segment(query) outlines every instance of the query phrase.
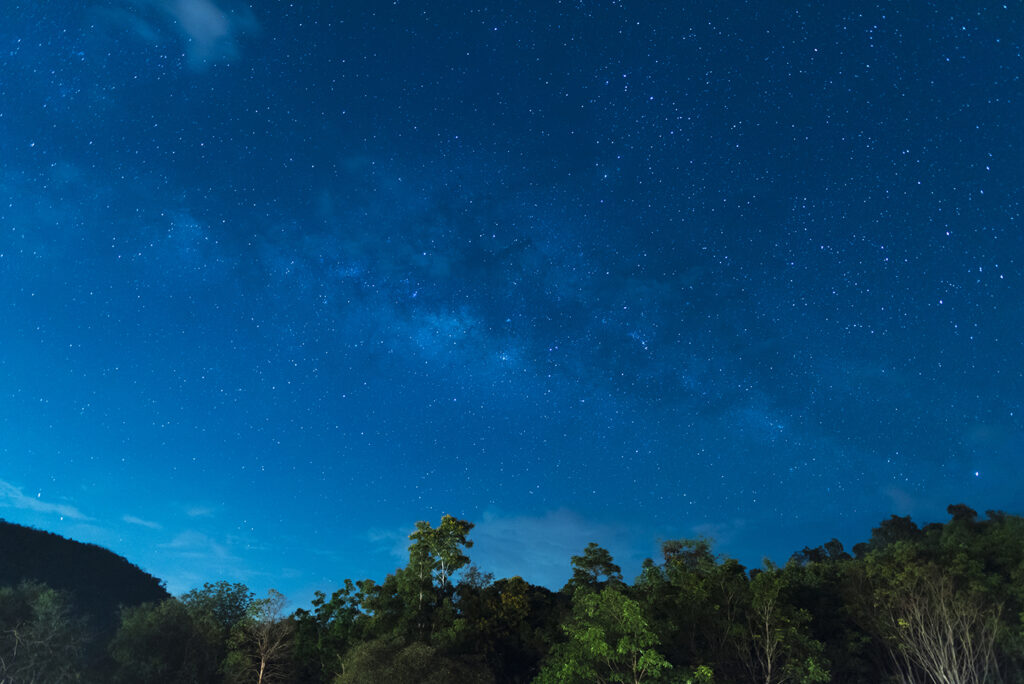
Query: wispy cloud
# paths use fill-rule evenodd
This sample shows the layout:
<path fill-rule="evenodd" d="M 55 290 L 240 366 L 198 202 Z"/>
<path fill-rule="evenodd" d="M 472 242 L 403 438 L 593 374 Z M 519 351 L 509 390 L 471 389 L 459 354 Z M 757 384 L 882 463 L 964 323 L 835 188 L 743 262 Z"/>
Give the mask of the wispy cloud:
<path fill-rule="evenodd" d="M 187 53 L 190 65 L 196 68 L 201 68 L 211 62 L 230 60 L 237 57 L 239 51 L 238 40 L 242 34 L 254 31 L 257 25 L 251 11 L 246 8 L 228 11 L 210 0 L 167 0 L 160 3 L 160 7 L 172 17 L 187 39 Z"/>
<path fill-rule="evenodd" d="M 197 518 L 205 518 L 214 516 L 215 511 L 212 507 L 200 505 L 193 505 L 195 506 L 190 506 L 185 509 L 185 513 L 190 517 Z"/>
<path fill-rule="evenodd" d="M 468 552 L 472 563 L 498 577 L 520 576 L 533 583 L 557 589 L 562 587 L 571 574 L 570 557 L 580 554 L 589 542 L 596 542 L 611 551 L 617 562 L 625 568 L 628 576 L 632 566 L 638 564 L 643 552 L 649 551 L 635 548 L 632 535 L 624 528 L 592 522 L 569 510 L 559 509 L 536 516 L 507 516 L 496 513 L 487 513 L 475 525 L 469 536 L 474 545 Z M 408 561 L 409 536 L 415 529 L 402 527 L 393 529 L 372 529 L 366 535 L 378 552 L 386 553 L 401 566 Z"/>
<path fill-rule="evenodd" d="M 20 488 L 8 482 L 0 480 L 0 506 L 9 507 L 46 514 L 52 514 L 67 518 L 78 520 L 86 520 L 90 519 L 75 507 L 67 504 L 53 503 L 43 500 L 41 492 L 34 497 L 24 494 Z"/>
<path fill-rule="evenodd" d="M 158 564 L 161 568 L 161 576 L 166 580 L 170 591 L 177 594 L 199 585 L 213 577 L 236 580 L 252 576 L 252 572 L 245 567 L 243 561 L 232 549 L 231 540 L 219 540 L 197 530 L 184 530 L 173 537 L 170 541 L 157 546 L 160 558 Z"/>
<path fill-rule="evenodd" d="M 373 546 L 379 551 L 384 551 L 397 561 L 402 562 L 408 559 L 408 548 L 411 543 L 409 535 L 416 530 L 412 527 L 399 529 L 386 529 L 374 528 L 368 531 L 366 535 Z"/>
<path fill-rule="evenodd" d="M 243 35 L 255 33 L 260 28 L 250 8 L 243 5 L 226 5 L 223 0 L 127 0 L 125 8 L 111 7 L 97 8 L 97 14 L 113 27 L 130 32 L 147 43 L 159 44 L 168 40 L 167 34 L 174 33 L 185 45 L 185 53 L 190 67 L 199 71 L 214 63 L 236 59 L 240 53 L 240 40 Z"/>
<path fill-rule="evenodd" d="M 693 536 L 710 540 L 717 546 L 721 545 L 726 546 L 734 543 L 747 529 L 747 521 L 742 518 L 735 518 L 723 521 L 702 523 L 694 525 L 690 528 Z"/>
<path fill-rule="evenodd" d="M 488 513 L 476 526 L 471 535 L 474 545 L 470 555 L 480 567 L 500 577 L 519 575 L 531 582 L 559 589 L 571 577 L 570 560 L 573 555 L 579 555 L 590 542 L 595 542 L 610 550 L 621 566 L 639 556 L 626 529 L 590 521 L 571 511 L 560 509 L 537 516 L 502 516 Z"/>
<path fill-rule="evenodd" d="M 163 548 L 175 551 L 178 556 L 192 558 L 208 558 L 223 561 L 229 560 L 233 561 L 238 559 L 228 551 L 226 546 L 216 541 L 207 535 L 197 531 L 187 530 L 175 536 L 170 542 L 159 545 Z"/>
<path fill-rule="evenodd" d="M 123 515 L 122 520 L 130 524 L 137 525 L 153 529 L 162 529 L 162 525 L 155 522 L 146 520 L 130 515 Z"/>

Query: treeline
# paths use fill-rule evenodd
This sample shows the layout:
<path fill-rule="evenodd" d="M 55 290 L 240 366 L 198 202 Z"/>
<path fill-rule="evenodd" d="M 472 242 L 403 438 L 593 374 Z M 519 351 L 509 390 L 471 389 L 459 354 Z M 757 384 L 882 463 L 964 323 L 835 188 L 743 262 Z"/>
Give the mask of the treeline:
<path fill-rule="evenodd" d="M 310 609 L 286 614 L 284 597 L 273 591 L 258 599 L 242 584 L 212 583 L 179 597 L 122 607 L 118 628 L 108 635 L 95 631 L 72 593 L 30 581 L 0 589 L 0 682 L 116 682 L 129 683 L 298 682 L 342 684 L 391 684 L 723 682 L 1024 682 L 1024 518 L 990 510 L 983 520 L 966 505 L 949 506 L 950 521 L 919 526 L 908 517 L 891 516 L 848 554 L 837 540 L 798 552 L 784 565 L 748 570 L 734 559 L 715 555 L 707 539 L 664 541 L 660 558 L 646 560 L 639 576 L 628 584 L 608 551 L 593 543 L 569 560 L 571 580 L 557 593 L 515 577 L 496 580 L 469 563 L 472 524 L 446 515 L 437 527 L 420 521 L 410 539 L 408 564 L 381 580 L 349 581 L 330 596 L 317 592 Z"/>

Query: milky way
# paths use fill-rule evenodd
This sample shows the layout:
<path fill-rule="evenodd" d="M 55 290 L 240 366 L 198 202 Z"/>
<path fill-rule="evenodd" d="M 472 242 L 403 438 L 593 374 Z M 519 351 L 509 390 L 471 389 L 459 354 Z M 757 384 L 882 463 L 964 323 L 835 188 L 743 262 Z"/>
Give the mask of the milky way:
<path fill-rule="evenodd" d="M 113 0 L 12 5 L 0 33 L 0 516 L 113 548 L 167 581 L 174 592 L 219 577 L 283 589 L 297 602 L 348 577 L 380 576 L 398 563 L 413 522 L 450 513 L 476 522 L 474 559 L 488 570 L 558 586 L 568 577 L 568 556 L 597 540 L 633 571 L 663 538 L 712 535 L 719 549 L 752 564 L 836 537 L 851 545 L 890 512 L 937 520 L 950 502 L 1014 511 L 1020 499 L 1024 240 L 1020 231 L 1024 149 L 1021 121 L 1024 14 L 1013 5 L 966 10 L 810 3 L 777 10 L 755 3 L 684 7 L 610 2 L 525 2 L 472 10 L 429 3 L 240 4 L 219 0 Z"/>

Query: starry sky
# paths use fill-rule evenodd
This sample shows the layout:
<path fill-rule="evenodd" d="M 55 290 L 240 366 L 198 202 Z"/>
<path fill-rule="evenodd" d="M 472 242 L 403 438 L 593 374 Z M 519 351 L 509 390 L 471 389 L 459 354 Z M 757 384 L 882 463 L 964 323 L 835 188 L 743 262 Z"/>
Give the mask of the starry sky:
<path fill-rule="evenodd" d="M 711 535 L 718 549 L 752 566 L 837 537 L 850 547 L 892 512 L 938 521 L 950 502 L 1021 513 L 1024 446 L 1024 124 L 1024 11 L 1018 3 L 722 2 L 521 1 L 500 3 L 183 0 L 3 1 L 0 50 L 0 517 L 109 547 L 181 590 L 218 578 L 280 589 L 298 603 L 351 578 L 378 577 L 400 565 L 413 523 L 452 514 L 475 522 L 473 558 L 483 569 L 557 587 L 569 577 L 569 558 L 591 540 L 610 548 L 631 578 L 662 539 Z"/>

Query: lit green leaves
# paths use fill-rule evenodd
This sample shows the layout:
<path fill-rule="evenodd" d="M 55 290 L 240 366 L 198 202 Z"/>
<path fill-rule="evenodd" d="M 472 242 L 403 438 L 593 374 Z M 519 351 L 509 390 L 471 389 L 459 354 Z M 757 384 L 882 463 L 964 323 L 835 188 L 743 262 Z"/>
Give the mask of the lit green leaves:
<path fill-rule="evenodd" d="M 452 574 L 469 563 L 469 557 L 462 551 L 472 547 L 473 543 L 466 538 L 474 525 L 466 521 L 457 519 L 450 515 L 444 515 L 440 524 L 435 530 L 428 522 L 422 521 L 416 523 L 416 531 L 409 536 L 413 543 L 410 547 L 410 567 L 422 568 L 438 581 L 442 589 L 448 585 Z"/>
<path fill-rule="evenodd" d="M 660 679 L 664 670 L 672 667 L 657 650 L 658 640 L 649 626 L 639 603 L 629 598 L 615 588 L 609 587 L 597 592 L 578 589 L 574 595 L 572 618 L 562 628 L 569 638 L 568 642 L 555 647 L 552 657 L 543 669 L 537 681 L 541 684 L 611 683 L 618 682 L 633 684 Z"/>

